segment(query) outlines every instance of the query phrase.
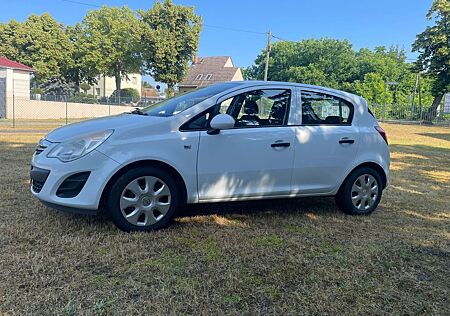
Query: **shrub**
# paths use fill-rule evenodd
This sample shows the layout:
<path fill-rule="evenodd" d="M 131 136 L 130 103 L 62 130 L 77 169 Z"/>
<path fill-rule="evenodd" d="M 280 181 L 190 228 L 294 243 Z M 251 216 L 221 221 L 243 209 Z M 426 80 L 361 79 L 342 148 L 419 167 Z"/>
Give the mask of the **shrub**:
<path fill-rule="evenodd" d="M 43 94 L 43 90 L 40 88 L 33 88 L 32 90 L 31 88 L 31 93 L 34 94 Z"/>
<path fill-rule="evenodd" d="M 97 98 L 93 95 L 89 95 L 84 93 L 76 93 L 72 95 L 69 98 L 68 102 L 79 103 L 87 103 L 91 104 L 98 103 L 98 102 Z"/>
<path fill-rule="evenodd" d="M 133 88 L 125 88 L 120 90 L 120 99 L 126 102 L 136 101 L 140 99 L 140 95 L 139 91 Z M 111 99 L 118 100 L 119 98 L 118 90 L 115 90 L 111 96 Z"/>
<path fill-rule="evenodd" d="M 90 85 L 86 83 L 82 83 L 81 85 L 80 83 L 80 89 L 84 91 L 85 95 L 87 92 L 87 91 L 91 89 L 91 86 Z"/>

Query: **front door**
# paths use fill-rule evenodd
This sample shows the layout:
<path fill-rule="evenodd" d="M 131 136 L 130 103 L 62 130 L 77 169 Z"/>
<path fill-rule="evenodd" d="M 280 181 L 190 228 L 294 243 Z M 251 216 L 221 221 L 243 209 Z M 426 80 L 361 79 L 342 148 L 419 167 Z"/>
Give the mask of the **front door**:
<path fill-rule="evenodd" d="M 287 125 L 291 95 L 291 91 L 286 89 L 259 89 L 231 96 L 217 105 L 217 112 L 231 115 L 236 121 L 235 128 L 227 130 L 221 130 L 219 134 L 211 135 L 204 131 L 200 132 L 197 173 L 199 200 L 225 200 L 243 197 L 254 197 L 286 195 L 290 193 L 291 187 L 292 166 L 294 155 L 294 128 Z"/>

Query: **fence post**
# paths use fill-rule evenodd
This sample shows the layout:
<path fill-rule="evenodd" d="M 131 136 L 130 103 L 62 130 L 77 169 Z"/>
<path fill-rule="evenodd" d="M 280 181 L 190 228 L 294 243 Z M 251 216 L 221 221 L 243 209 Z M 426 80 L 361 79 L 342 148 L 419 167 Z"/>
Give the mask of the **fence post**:
<path fill-rule="evenodd" d="M 16 126 L 15 121 L 15 95 L 13 94 L 12 110 L 13 122 L 13 128 L 17 127 Z"/>
<path fill-rule="evenodd" d="M 67 96 L 64 96 L 65 100 L 65 125 L 69 124 L 68 123 L 68 100 Z"/>

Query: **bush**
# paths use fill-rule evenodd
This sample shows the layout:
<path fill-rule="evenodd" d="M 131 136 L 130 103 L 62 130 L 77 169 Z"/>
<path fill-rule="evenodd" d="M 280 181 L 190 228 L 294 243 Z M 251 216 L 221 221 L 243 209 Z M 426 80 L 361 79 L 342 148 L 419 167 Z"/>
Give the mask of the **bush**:
<path fill-rule="evenodd" d="M 87 103 L 91 104 L 98 103 L 98 102 L 97 98 L 93 95 L 91 95 L 83 93 L 76 93 L 72 95 L 69 98 L 68 102 L 79 103 Z"/>
<path fill-rule="evenodd" d="M 80 83 L 80 89 L 84 91 L 85 95 L 87 92 L 87 91 L 91 89 L 91 86 L 90 85 L 86 83 L 82 83 L 81 85 Z"/>
<path fill-rule="evenodd" d="M 109 99 L 117 100 L 119 99 L 119 94 L 121 101 L 123 101 L 130 102 L 139 100 L 140 99 L 140 95 L 139 91 L 133 88 L 125 88 L 120 90 L 120 94 L 119 93 L 118 95 L 118 90 L 115 90 L 111 96 L 111 98 Z"/>
<path fill-rule="evenodd" d="M 43 94 L 43 90 L 40 88 L 33 88 L 32 90 L 31 88 L 31 93 L 34 94 Z"/>

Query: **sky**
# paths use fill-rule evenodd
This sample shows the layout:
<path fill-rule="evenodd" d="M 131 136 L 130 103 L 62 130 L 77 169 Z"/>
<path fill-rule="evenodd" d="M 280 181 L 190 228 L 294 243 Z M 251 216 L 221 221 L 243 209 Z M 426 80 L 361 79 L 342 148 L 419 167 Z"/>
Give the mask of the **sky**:
<path fill-rule="evenodd" d="M 416 34 L 422 32 L 429 23 L 425 16 L 433 0 L 280 0 L 276 1 L 258 0 L 174 0 L 174 3 L 189 6 L 194 6 L 196 13 L 202 16 L 204 25 L 200 38 L 198 56 L 231 56 L 235 65 L 241 67 L 250 66 L 267 43 L 267 30 L 271 31 L 273 35 L 286 40 L 298 40 L 324 37 L 349 40 L 355 49 L 366 47 L 372 49 L 377 46 L 385 46 L 398 45 L 406 50 L 408 58 L 413 59 L 417 56 L 411 52 L 411 45 L 414 41 Z M 126 5 L 133 9 L 149 9 L 155 1 L 131 0 L 127 1 L 113 0 L 0 0 L 0 22 L 6 22 L 13 18 L 21 22 L 33 13 L 40 14 L 47 12 L 62 23 L 71 25 L 81 21 L 86 12 L 102 5 L 121 6 Z"/>

